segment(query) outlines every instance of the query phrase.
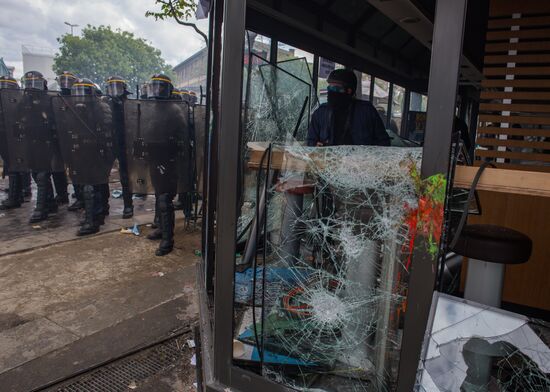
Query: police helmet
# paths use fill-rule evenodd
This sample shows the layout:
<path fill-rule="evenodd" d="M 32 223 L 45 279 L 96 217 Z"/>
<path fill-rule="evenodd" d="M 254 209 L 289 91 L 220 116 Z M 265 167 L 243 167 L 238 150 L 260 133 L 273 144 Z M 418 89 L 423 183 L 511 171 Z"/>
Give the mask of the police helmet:
<path fill-rule="evenodd" d="M 71 89 L 72 86 L 78 79 L 74 74 L 68 71 L 63 71 L 63 73 L 57 76 L 57 80 L 58 84 L 61 89 Z"/>
<path fill-rule="evenodd" d="M 35 71 L 30 71 L 25 73 L 22 79 L 23 88 L 26 89 L 47 90 L 47 82 L 42 73 Z"/>
<path fill-rule="evenodd" d="M 97 94 L 97 87 L 91 80 L 86 78 L 82 78 L 77 80 L 71 87 L 71 95 L 78 96 L 92 95 Z"/>
<path fill-rule="evenodd" d="M 112 97 L 119 97 L 124 96 L 130 94 L 127 88 L 127 83 L 122 77 L 118 76 L 110 76 L 106 81 L 106 94 Z"/>
<path fill-rule="evenodd" d="M 151 78 L 148 84 L 148 88 L 147 95 L 148 98 L 155 98 L 168 99 L 171 97 L 173 89 L 173 85 L 170 78 L 163 74 L 154 74 Z"/>
<path fill-rule="evenodd" d="M 0 76 L 0 89 L 19 89 L 19 85 L 16 80 L 16 79 L 10 76 Z"/>

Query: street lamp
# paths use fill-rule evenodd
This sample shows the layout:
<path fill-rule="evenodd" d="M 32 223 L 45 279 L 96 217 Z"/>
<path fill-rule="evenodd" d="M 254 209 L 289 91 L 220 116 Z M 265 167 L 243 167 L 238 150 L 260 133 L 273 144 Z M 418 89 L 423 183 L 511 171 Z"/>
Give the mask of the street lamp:
<path fill-rule="evenodd" d="M 70 26 L 71 30 L 71 35 L 75 35 L 73 33 L 73 29 L 74 27 L 78 27 L 80 25 L 76 24 L 72 24 L 68 22 L 65 21 L 64 24 L 65 24 L 69 26 Z"/>

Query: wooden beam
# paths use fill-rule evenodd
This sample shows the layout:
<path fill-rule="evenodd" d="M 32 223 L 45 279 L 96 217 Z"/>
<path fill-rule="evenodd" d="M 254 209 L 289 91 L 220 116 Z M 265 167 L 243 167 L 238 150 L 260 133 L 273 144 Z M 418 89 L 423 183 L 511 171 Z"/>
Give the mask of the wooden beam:
<path fill-rule="evenodd" d="M 527 113 L 550 113 L 550 105 L 520 104 L 512 104 L 490 103 L 482 103 L 478 106 L 480 111 L 496 111 L 500 112 L 505 111 Z"/>
<path fill-rule="evenodd" d="M 487 41 L 491 41 L 506 40 L 513 38 L 533 39 L 546 38 L 550 37 L 550 29 L 533 29 L 531 30 L 517 30 L 495 31 L 491 31 L 486 34 Z"/>
<path fill-rule="evenodd" d="M 516 140 L 509 139 L 487 138 L 478 138 L 476 141 L 477 144 L 483 146 L 492 146 L 496 147 L 501 146 L 509 147 L 526 148 L 532 148 L 542 150 L 550 150 L 550 142 L 540 141 Z"/>
<path fill-rule="evenodd" d="M 513 18 L 497 19 L 489 20 L 488 25 L 488 29 L 509 28 L 515 26 L 546 26 L 550 25 L 550 16 L 534 17 L 523 16 L 522 18 Z"/>
<path fill-rule="evenodd" d="M 537 76 L 546 75 L 550 75 L 550 67 L 517 67 L 513 68 L 503 67 L 493 67 L 489 68 L 484 68 L 482 73 L 486 76 L 493 76 L 516 75 L 532 75 Z"/>
<path fill-rule="evenodd" d="M 488 88 L 500 87 L 502 88 L 507 87 L 530 88 L 550 88 L 550 80 L 530 79 L 518 79 L 514 80 L 498 79 L 484 79 L 481 83 L 481 87 Z"/>
<path fill-rule="evenodd" d="M 502 92 L 486 91 L 481 92 L 481 99 L 501 99 L 524 100 L 534 100 L 532 101 L 541 100 L 550 100 L 550 92 Z"/>
<path fill-rule="evenodd" d="M 522 161 L 543 162 L 550 163 L 550 154 L 525 153 L 519 152 L 502 151 L 492 150 L 482 150 L 478 149 L 476 152 L 476 156 L 482 157 L 499 158 L 518 160 Z"/>
<path fill-rule="evenodd" d="M 506 135 L 531 136 L 550 137 L 550 129 L 537 129 L 515 128 L 511 128 L 489 127 L 480 127 L 477 132 L 479 136 L 479 134 L 485 134 Z"/>
<path fill-rule="evenodd" d="M 507 123 L 512 124 L 523 124 L 546 125 L 550 125 L 550 117 L 528 116 L 505 116 L 499 115 L 481 114 L 479 117 L 479 122 Z"/>
<path fill-rule="evenodd" d="M 550 54 L 526 54 L 524 55 L 489 55 L 485 56 L 484 60 L 485 64 L 496 64 L 519 63 L 550 63 Z"/>
<path fill-rule="evenodd" d="M 510 16 L 515 13 L 550 13 L 550 2 L 543 0 L 501 0 L 490 2 L 489 14 L 491 17 Z"/>
<path fill-rule="evenodd" d="M 536 196 L 550 197 L 550 173 L 532 172 L 529 171 L 486 168 L 481 176 L 476 189 L 489 191 Z M 478 167 L 462 166 L 457 166 L 453 184 L 456 187 L 469 189 L 478 170 Z"/>
<path fill-rule="evenodd" d="M 498 43 L 490 43 L 486 44 L 485 49 L 486 53 L 495 52 L 506 52 L 511 50 L 526 51 L 545 51 L 550 50 L 550 41 L 536 41 L 532 42 L 522 42 L 514 43 L 510 42 Z"/>

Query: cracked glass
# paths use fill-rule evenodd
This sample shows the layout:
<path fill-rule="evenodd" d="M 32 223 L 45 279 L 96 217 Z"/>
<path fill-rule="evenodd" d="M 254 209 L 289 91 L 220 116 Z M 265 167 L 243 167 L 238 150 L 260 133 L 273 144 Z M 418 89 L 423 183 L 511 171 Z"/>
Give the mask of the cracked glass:
<path fill-rule="evenodd" d="M 446 184 L 443 175 L 421 180 L 419 174 L 422 150 L 416 147 L 345 146 L 315 148 L 304 146 L 310 115 L 312 85 L 288 71 L 304 69 L 302 64 L 286 64 L 282 67 L 269 63 L 252 53 L 245 65 L 240 202 L 235 261 L 234 326 L 233 359 L 235 364 L 295 390 L 314 391 L 392 391 L 396 386 L 403 329 L 403 320 L 407 305 L 409 273 L 416 239 L 424 236 L 421 246 L 435 258 L 438 252 Z"/>
<path fill-rule="evenodd" d="M 464 391 L 510 392 L 529 391 L 539 392 L 550 391 L 550 324 L 541 321 L 530 319 L 524 316 L 443 294 L 436 294 L 433 304 L 434 313 L 432 325 L 428 335 L 423 359 L 420 364 L 417 390 L 424 392 Z"/>

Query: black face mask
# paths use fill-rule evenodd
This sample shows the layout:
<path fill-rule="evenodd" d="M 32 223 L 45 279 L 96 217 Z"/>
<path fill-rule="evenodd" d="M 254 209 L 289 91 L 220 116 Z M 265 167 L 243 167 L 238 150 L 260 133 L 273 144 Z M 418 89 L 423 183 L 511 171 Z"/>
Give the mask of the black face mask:
<path fill-rule="evenodd" d="M 345 93 L 336 92 L 332 91 L 328 91 L 327 98 L 327 102 L 330 107 L 337 109 L 344 109 L 350 106 L 351 102 L 352 102 L 353 96 Z"/>

